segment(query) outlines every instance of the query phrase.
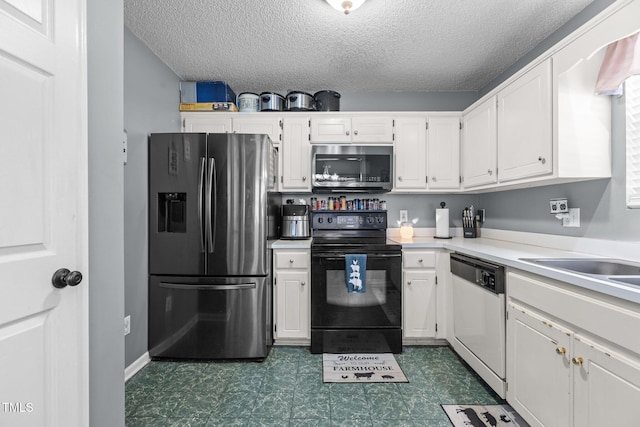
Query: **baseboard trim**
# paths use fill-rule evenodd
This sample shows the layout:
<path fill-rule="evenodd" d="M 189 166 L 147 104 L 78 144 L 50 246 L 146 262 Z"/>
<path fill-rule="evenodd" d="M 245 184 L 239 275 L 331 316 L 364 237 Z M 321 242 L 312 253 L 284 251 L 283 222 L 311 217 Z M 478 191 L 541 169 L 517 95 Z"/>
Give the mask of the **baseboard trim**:
<path fill-rule="evenodd" d="M 151 360 L 148 352 L 146 352 L 132 363 L 125 368 L 125 382 L 127 381 L 150 362 Z"/>

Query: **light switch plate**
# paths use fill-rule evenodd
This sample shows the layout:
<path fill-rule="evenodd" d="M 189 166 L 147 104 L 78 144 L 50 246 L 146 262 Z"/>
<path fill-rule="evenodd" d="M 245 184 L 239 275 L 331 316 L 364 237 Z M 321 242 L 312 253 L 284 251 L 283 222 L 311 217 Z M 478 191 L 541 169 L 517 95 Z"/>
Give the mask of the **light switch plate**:
<path fill-rule="evenodd" d="M 562 223 L 563 227 L 580 227 L 580 208 L 570 208 L 567 217 L 566 217 L 562 219 Z"/>
<path fill-rule="evenodd" d="M 400 210 L 400 221 L 401 223 L 408 222 L 408 211 L 406 210 Z"/>

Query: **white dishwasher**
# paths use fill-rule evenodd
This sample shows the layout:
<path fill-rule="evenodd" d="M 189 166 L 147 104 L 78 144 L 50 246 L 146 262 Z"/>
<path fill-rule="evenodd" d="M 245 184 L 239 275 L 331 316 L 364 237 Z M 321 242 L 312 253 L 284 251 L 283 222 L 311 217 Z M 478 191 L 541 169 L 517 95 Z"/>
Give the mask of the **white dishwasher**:
<path fill-rule="evenodd" d="M 454 252 L 450 257 L 452 275 L 454 338 L 452 345 L 455 350 L 487 383 L 500 397 L 506 398 L 506 357 L 505 278 L 504 267 L 481 259 L 471 257 Z"/>

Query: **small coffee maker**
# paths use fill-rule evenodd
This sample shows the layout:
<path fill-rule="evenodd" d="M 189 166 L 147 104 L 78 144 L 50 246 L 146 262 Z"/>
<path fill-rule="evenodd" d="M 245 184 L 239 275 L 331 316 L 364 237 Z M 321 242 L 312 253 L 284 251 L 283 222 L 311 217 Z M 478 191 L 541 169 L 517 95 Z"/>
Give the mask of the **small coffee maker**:
<path fill-rule="evenodd" d="M 282 239 L 306 239 L 310 237 L 309 212 L 309 205 L 303 205 L 287 204 L 282 206 Z"/>

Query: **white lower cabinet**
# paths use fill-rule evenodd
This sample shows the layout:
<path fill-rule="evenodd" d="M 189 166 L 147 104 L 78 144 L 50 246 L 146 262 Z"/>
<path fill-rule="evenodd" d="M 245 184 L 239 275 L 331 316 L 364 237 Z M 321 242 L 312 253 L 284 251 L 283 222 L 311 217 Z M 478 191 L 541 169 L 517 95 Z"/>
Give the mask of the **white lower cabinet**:
<path fill-rule="evenodd" d="M 308 345 L 310 341 L 310 275 L 309 271 L 310 259 L 310 251 L 306 249 L 276 249 L 274 253 L 274 311 L 275 315 L 274 326 L 274 336 L 276 343 L 287 343 Z"/>
<path fill-rule="evenodd" d="M 638 341 L 635 331 L 640 321 L 640 309 L 625 302 L 608 299 L 599 299 L 597 295 L 582 293 L 565 284 L 537 277 L 512 272 L 508 274 L 507 291 L 509 295 L 507 329 L 507 401 L 531 426 L 562 427 L 632 426 L 639 425 L 638 408 L 640 401 L 640 355 L 637 351 Z"/>
<path fill-rule="evenodd" d="M 436 280 L 436 252 L 432 250 L 419 250 L 403 249 L 403 285 L 402 289 L 403 299 L 403 341 L 408 344 L 417 343 L 421 339 L 436 337 L 437 314 L 436 309 L 437 305 Z"/>

